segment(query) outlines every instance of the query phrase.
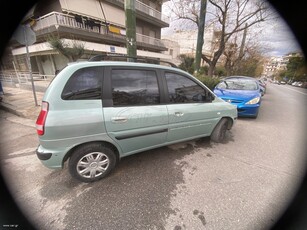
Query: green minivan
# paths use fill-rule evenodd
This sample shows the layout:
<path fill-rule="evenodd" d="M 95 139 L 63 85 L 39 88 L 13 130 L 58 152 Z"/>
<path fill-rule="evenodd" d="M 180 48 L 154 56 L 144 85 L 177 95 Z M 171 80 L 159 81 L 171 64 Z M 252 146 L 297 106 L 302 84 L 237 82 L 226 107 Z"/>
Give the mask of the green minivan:
<path fill-rule="evenodd" d="M 72 177 L 84 182 L 90 182 L 98 180 L 108 175 L 122 157 L 159 147 L 210 135 L 213 142 L 221 142 L 225 137 L 225 132 L 231 128 L 237 118 L 237 111 L 236 107 L 215 96 L 213 92 L 191 75 L 177 68 L 156 64 L 115 61 L 86 61 L 73 63 L 66 66 L 53 80 L 46 91 L 42 101 L 41 110 L 36 122 L 37 133 L 39 137 L 39 145 L 36 152 L 37 156 L 46 167 L 54 169 L 63 168 L 64 162 L 68 159 L 68 168 Z"/>

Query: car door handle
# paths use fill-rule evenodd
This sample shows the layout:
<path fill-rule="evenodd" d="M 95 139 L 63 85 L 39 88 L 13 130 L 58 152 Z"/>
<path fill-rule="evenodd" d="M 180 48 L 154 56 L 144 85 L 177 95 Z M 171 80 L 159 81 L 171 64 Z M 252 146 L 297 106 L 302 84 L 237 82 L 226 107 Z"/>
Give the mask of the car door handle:
<path fill-rule="evenodd" d="M 125 117 L 112 117 L 111 119 L 112 123 L 124 123 L 128 121 L 129 120 Z"/>
<path fill-rule="evenodd" d="M 175 116 L 180 117 L 184 115 L 184 113 L 180 112 L 175 112 L 175 114 L 174 112 Z"/>

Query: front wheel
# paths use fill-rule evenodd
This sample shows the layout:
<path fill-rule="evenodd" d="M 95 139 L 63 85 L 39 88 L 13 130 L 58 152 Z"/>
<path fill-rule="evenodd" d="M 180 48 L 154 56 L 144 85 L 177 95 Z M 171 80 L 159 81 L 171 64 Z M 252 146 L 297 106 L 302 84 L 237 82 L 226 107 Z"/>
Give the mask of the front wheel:
<path fill-rule="evenodd" d="M 228 119 L 226 118 L 222 118 L 216 126 L 213 131 L 210 138 L 211 138 L 211 141 L 219 143 L 223 142 L 225 139 L 226 133 L 228 126 Z"/>
<path fill-rule="evenodd" d="M 115 167 L 116 159 L 114 152 L 111 148 L 107 147 L 102 144 L 98 143 L 92 143 L 90 144 L 84 145 L 76 149 L 73 153 L 69 161 L 68 167 L 70 172 L 71 176 L 83 182 L 92 182 L 101 179 L 107 175 Z"/>

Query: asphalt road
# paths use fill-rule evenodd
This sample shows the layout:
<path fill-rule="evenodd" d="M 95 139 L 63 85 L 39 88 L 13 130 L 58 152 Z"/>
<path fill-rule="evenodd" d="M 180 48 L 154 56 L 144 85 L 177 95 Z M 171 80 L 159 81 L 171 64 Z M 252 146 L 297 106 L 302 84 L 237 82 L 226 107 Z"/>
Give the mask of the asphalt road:
<path fill-rule="evenodd" d="M 268 229 L 278 218 L 293 197 L 304 173 L 306 159 L 303 152 L 306 138 L 305 126 L 307 90 L 285 85 L 276 85 L 270 84 L 263 99 L 261 109 L 257 119 L 240 118 L 227 136 L 227 142 L 220 144 L 210 143 L 208 138 L 174 146 L 148 151 L 124 158 L 109 177 L 97 182 L 88 184 L 77 182 L 70 177 L 67 167 L 61 171 L 55 171 L 45 168 L 39 161 L 34 153 L 38 140 L 35 132 L 34 121 L 17 117 L 0 110 L 1 128 L 0 138 L 1 150 L 1 170 L 16 201 L 28 219 L 39 229 L 155 229 L 237 229 Z"/>

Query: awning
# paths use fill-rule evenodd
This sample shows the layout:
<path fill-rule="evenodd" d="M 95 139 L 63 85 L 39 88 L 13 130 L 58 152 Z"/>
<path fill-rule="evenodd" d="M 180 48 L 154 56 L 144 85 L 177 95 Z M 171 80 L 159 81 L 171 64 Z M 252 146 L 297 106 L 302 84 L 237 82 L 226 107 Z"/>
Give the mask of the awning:
<path fill-rule="evenodd" d="M 25 15 L 22 20 L 21 23 L 23 23 L 27 21 L 33 17 L 34 15 L 35 10 L 36 6 L 35 4 Z"/>
<path fill-rule="evenodd" d="M 102 20 L 100 21 L 104 20 L 104 18 L 98 1 L 86 1 L 66 0 L 61 0 L 59 1 L 62 9 L 62 11 L 66 12 L 80 15 L 85 17 L 89 17 L 95 19 Z"/>
<path fill-rule="evenodd" d="M 117 8 L 118 7 L 113 7 L 112 4 L 108 3 L 104 1 L 93 0 L 84 2 L 86 1 L 66 0 L 59 0 L 61 7 L 63 12 L 65 12 L 82 16 L 94 19 L 101 21 L 106 21 L 114 25 L 118 25 L 120 27 L 125 27 L 125 15 L 123 9 Z"/>

